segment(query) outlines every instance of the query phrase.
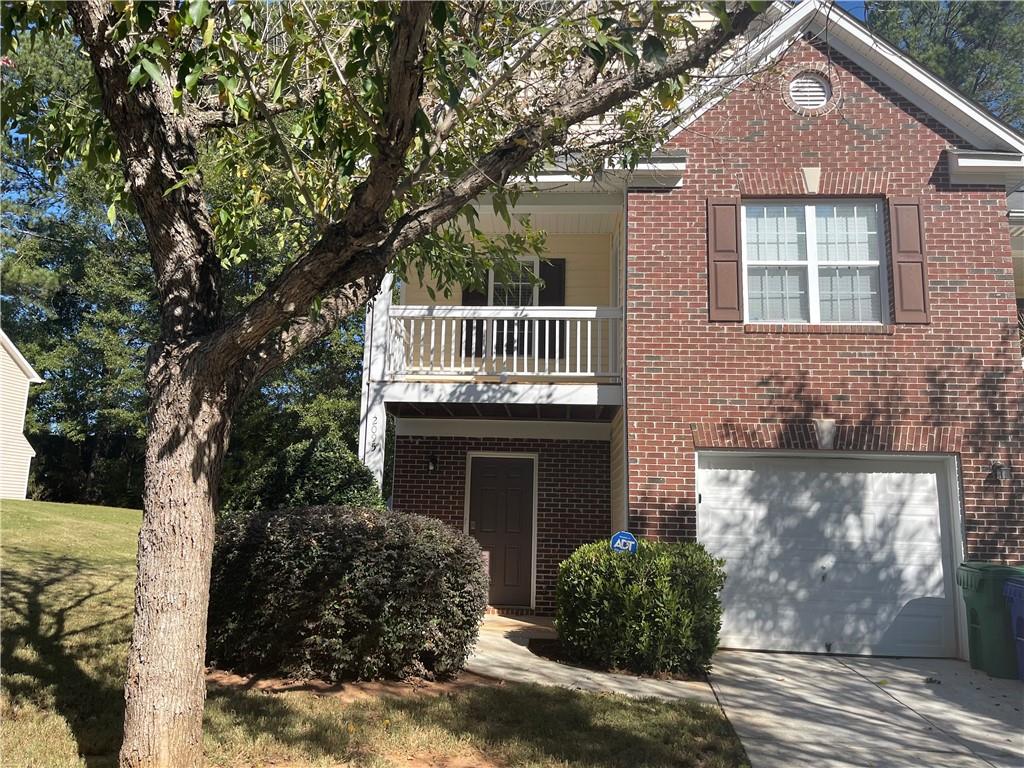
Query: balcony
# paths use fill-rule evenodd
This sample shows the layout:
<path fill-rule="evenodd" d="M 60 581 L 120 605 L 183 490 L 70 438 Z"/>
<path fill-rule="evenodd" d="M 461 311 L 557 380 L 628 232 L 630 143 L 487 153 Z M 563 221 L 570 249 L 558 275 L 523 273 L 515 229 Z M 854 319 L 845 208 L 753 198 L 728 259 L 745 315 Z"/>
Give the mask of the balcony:
<path fill-rule="evenodd" d="M 620 308 L 588 306 L 561 307 L 436 306 L 402 305 L 388 308 L 387 344 L 385 380 L 406 382 L 547 383 L 619 384 L 621 380 L 619 353 L 622 314 Z"/>

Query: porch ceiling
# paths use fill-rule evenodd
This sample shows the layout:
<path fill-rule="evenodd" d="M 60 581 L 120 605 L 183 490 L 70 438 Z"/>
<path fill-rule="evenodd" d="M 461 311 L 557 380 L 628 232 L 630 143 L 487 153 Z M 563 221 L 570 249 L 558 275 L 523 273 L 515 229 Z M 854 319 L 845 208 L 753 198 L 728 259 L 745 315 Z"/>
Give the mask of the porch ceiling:
<path fill-rule="evenodd" d="M 438 402 L 429 403 L 419 402 L 389 402 L 386 407 L 389 414 L 404 418 L 465 418 L 563 421 L 609 422 L 613 419 L 621 406 L 617 405 L 569 404 Z"/>

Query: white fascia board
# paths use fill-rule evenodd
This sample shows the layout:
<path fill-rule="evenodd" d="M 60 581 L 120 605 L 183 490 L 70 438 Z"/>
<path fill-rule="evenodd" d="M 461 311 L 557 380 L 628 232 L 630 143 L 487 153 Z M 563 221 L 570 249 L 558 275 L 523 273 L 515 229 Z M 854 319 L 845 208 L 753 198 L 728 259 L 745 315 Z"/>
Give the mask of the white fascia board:
<path fill-rule="evenodd" d="M 6 334 L 0 329 L 0 344 L 12 359 L 26 377 L 30 383 L 42 383 L 43 379 L 38 374 Z"/>
<path fill-rule="evenodd" d="M 829 45 L 942 123 L 975 145 L 986 149 L 1024 152 L 1024 137 L 1011 129 L 873 33 L 842 9 L 825 0 L 805 0 L 792 9 L 715 71 L 715 80 L 734 78 L 729 87 L 734 88 L 747 79 L 746 74 L 755 63 L 763 64 L 785 51 L 787 42 L 803 32 L 827 33 Z M 682 111 L 693 110 L 669 135 L 674 137 L 720 100 L 719 96 L 700 106 L 700 95 L 707 96 L 707 88 L 682 103 Z"/>
<path fill-rule="evenodd" d="M 377 398 L 385 402 L 392 402 L 509 404 L 562 405 L 582 404 L 587 405 L 622 405 L 622 386 L 617 384 L 560 383 L 552 384 L 513 384 L 469 382 L 463 383 L 391 382 L 377 384 Z"/>
<path fill-rule="evenodd" d="M 522 183 L 527 183 L 542 191 L 554 191 L 563 190 L 567 193 L 592 190 L 596 192 L 620 191 L 629 187 L 657 187 L 672 188 L 680 186 L 686 167 L 686 157 L 667 159 L 654 159 L 640 163 L 633 169 L 623 168 L 621 158 L 608 158 L 605 167 L 598 177 L 586 177 L 582 179 L 563 172 L 542 173 L 530 179 L 522 178 L 516 180 Z"/>
<path fill-rule="evenodd" d="M 503 438 L 610 441 L 612 425 L 608 422 L 586 422 L 564 421 L 474 419 L 435 419 L 402 417 L 395 420 L 395 433 L 399 436 L 458 437 Z"/>
<path fill-rule="evenodd" d="M 1018 153 L 953 149 L 948 152 L 950 177 L 953 184 L 988 183 L 1005 185 L 1011 192 L 1024 182 L 1024 154 Z"/>
<path fill-rule="evenodd" d="M 786 48 L 785 44 L 804 32 L 817 9 L 813 0 L 806 0 L 778 17 L 767 29 L 741 48 L 714 70 L 710 79 L 713 85 L 698 88 L 680 103 L 679 111 L 684 117 L 668 134 L 669 142 L 706 112 L 718 104 L 731 89 L 739 86 L 749 78 L 752 67 L 762 67 L 782 54 Z"/>
<path fill-rule="evenodd" d="M 510 206 L 509 210 L 512 216 L 537 212 L 554 212 L 570 214 L 585 213 L 620 213 L 623 205 L 621 192 L 608 192 L 602 190 L 582 192 L 554 191 L 523 192 L 514 206 Z M 485 194 L 470 204 L 480 212 L 491 213 L 491 194 Z"/>

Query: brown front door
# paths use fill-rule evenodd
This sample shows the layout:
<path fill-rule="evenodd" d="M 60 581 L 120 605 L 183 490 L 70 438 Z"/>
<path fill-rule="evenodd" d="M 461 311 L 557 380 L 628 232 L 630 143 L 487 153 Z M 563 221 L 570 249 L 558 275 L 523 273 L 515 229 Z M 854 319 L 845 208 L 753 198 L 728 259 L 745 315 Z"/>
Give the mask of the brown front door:
<path fill-rule="evenodd" d="M 471 461 L 469 531 L 479 542 L 489 562 L 490 587 L 489 601 L 492 605 L 529 606 L 531 602 L 531 585 L 533 534 L 533 513 L 534 461 L 526 458 L 473 457 Z"/>

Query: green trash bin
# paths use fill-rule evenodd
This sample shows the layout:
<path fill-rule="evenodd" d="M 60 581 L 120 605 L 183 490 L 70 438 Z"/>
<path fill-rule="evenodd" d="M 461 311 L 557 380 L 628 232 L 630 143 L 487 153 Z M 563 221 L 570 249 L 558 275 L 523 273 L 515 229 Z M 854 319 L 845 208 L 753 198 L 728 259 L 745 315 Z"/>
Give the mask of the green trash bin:
<path fill-rule="evenodd" d="M 969 660 L 972 668 L 982 670 L 993 677 L 1013 679 L 1017 677 L 1017 661 L 1009 610 L 1003 595 L 1004 583 L 1011 578 L 1024 576 L 1024 566 L 1007 566 L 995 563 L 968 561 L 959 566 L 956 579 L 964 597 L 968 622 Z"/>

